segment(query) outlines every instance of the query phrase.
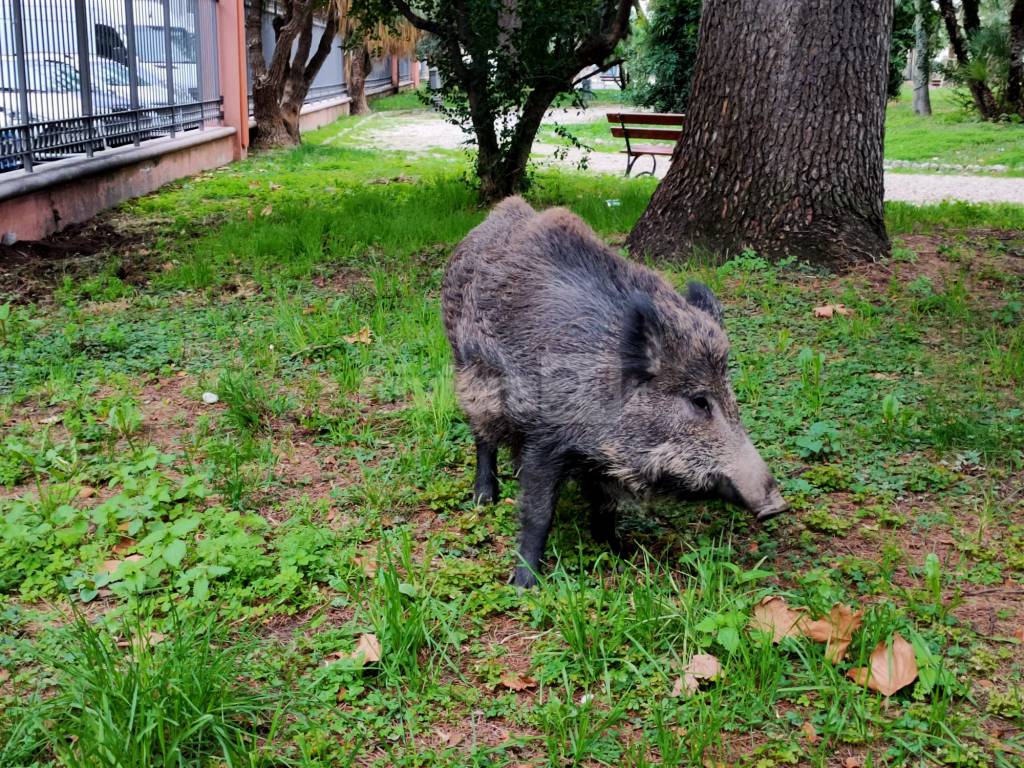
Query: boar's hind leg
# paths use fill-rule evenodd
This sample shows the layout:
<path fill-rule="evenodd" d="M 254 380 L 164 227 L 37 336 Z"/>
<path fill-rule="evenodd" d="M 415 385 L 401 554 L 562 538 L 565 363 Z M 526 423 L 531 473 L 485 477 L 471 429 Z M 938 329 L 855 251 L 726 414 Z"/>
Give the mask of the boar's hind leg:
<path fill-rule="evenodd" d="M 596 473 L 586 473 L 579 478 L 580 492 L 589 506 L 591 535 L 596 542 L 606 544 L 618 556 L 622 552 L 621 542 L 616 531 L 618 506 L 618 499 L 606 479 Z"/>
<path fill-rule="evenodd" d="M 535 450 L 528 446 L 523 449 L 520 476 L 521 492 L 519 502 L 521 526 L 518 555 L 520 560 L 513 574 L 512 583 L 520 587 L 533 587 L 537 582 L 537 575 L 551 526 L 555 504 L 562 479 L 563 466 L 560 458 L 546 451 Z"/>
<path fill-rule="evenodd" d="M 496 444 L 476 438 L 476 445 L 477 465 L 474 492 L 474 503 L 479 504 L 492 504 L 498 501 L 499 487 L 497 473 L 497 448 Z"/>

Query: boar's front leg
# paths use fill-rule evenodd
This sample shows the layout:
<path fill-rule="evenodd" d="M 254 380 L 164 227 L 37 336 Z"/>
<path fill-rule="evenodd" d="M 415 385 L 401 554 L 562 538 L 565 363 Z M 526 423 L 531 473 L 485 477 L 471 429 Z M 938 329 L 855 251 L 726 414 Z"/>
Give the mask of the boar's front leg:
<path fill-rule="evenodd" d="M 499 486 L 497 474 L 497 445 L 477 438 L 476 445 L 477 464 L 474 491 L 474 504 L 492 504 L 497 502 L 499 494 Z"/>
<path fill-rule="evenodd" d="M 607 545 L 616 556 L 622 553 L 621 541 L 616 531 L 618 508 L 618 499 L 611 484 L 603 476 L 596 472 L 588 472 L 579 477 L 579 487 L 582 495 L 589 506 L 591 535 L 596 542 Z"/>
<path fill-rule="evenodd" d="M 542 450 L 532 446 L 525 446 L 522 453 L 522 462 L 519 475 L 521 490 L 519 504 L 521 527 L 518 555 L 520 561 L 515 569 L 512 580 L 513 585 L 526 588 L 536 585 L 537 581 L 536 575 L 539 569 L 552 523 L 555 504 L 563 477 L 563 463 L 560 457 L 550 451 Z"/>

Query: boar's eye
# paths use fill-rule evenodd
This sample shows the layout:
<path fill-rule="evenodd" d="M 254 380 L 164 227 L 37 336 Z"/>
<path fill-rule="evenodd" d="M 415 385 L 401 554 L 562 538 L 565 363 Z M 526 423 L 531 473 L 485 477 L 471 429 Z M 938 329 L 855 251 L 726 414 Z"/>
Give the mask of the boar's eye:
<path fill-rule="evenodd" d="M 698 410 L 709 416 L 711 415 L 712 411 L 711 405 L 708 399 L 705 396 L 699 395 L 691 398 L 691 404 Z"/>

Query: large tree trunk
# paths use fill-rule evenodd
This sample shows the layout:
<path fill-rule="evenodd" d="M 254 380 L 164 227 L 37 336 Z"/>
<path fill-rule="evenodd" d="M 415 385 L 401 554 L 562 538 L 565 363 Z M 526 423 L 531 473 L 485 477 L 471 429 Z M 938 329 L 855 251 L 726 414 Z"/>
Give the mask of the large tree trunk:
<path fill-rule="evenodd" d="M 350 52 L 349 57 L 348 92 L 351 100 L 350 107 L 350 114 L 357 115 L 366 114 L 370 112 L 365 90 L 365 83 L 372 66 L 372 62 L 368 46 L 361 44 Z"/>
<path fill-rule="evenodd" d="M 913 95 L 912 107 L 915 114 L 929 117 L 932 113 L 929 90 L 931 69 L 929 32 L 926 21 L 921 13 L 917 13 L 914 20 L 915 34 L 914 62 L 912 73 Z"/>
<path fill-rule="evenodd" d="M 814 261 L 836 264 L 879 259 L 888 253 L 889 241 L 884 227 L 882 151 L 892 10 L 891 0 L 705 0 L 688 117 L 667 174 L 627 241 L 634 256 L 680 257 L 697 249 L 723 256 L 749 247 L 770 258 L 793 254 Z"/>

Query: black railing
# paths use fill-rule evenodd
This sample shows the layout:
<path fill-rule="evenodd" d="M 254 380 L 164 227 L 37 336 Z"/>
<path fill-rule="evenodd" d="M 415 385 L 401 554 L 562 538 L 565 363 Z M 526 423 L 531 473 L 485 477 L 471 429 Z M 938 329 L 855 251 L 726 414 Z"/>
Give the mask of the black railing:
<path fill-rule="evenodd" d="M 217 70 L 216 0 L 0 0 L 0 173 L 35 170 L 37 165 L 76 156 L 90 157 L 104 150 L 177 135 L 220 121 L 221 101 Z"/>

